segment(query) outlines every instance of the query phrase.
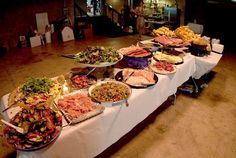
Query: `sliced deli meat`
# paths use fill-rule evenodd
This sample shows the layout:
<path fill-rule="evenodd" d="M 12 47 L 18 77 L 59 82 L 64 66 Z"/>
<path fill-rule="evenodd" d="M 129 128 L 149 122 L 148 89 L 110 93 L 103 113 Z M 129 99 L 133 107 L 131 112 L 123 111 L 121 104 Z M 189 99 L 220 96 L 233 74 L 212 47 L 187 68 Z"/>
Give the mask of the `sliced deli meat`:
<path fill-rule="evenodd" d="M 161 74 L 172 74 L 176 72 L 176 68 L 175 65 L 173 65 L 165 61 L 153 61 L 151 65 L 150 64 L 150 68 L 156 73 Z"/>
<path fill-rule="evenodd" d="M 60 99 L 58 100 L 58 104 L 59 108 L 60 108 L 68 114 L 73 118 L 78 118 L 83 114 L 87 113 L 94 110 L 95 108 L 95 103 L 91 100 L 92 99 L 85 94 L 82 94 L 78 93 L 78 94 L 66 96 L 65 95 L 63 99 Z"/>
<path fill-rule="evenodd" d="M 130 85 L 135 86 L 143 86 L 155 84 L 154 75 L 154 73 L 146 70 L 138 70 L 129 68 L 125 68 L 125 70 L 124 68 L 122 72 L 123 78 L 123 82 L 124 82 Z"/>
<path fill-rule="evenodd" d="M 142 48 L 137 46 L 131 45 L 133 46 L 125 47 L 127 48 L 122 48 L 119 50 L 118 51 L 124 55 L 126 56 L 133 57 L 144 57 L 152 55 L 150 54 L 152 53 L 148 52 Z"/>
<path fill-rule="evenodd" d="M 154 41 L 159 43 L 165 46 L 176 46 L 176 47 L 189 45 L 189 43 L 182 40 L 183 39 L 173 37 L 169 37 L 162 35 L 164 36 L 158 36 L 154 38 Z"/>

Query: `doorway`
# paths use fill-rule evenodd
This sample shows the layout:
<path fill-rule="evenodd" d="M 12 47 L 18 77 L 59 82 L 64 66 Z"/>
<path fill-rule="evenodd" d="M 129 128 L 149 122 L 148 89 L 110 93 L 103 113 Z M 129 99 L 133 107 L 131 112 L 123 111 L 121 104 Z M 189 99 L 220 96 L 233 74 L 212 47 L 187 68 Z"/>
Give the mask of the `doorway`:
<path fill-rule="evenodd" d="M 101 1 L 103 0 L 87 0 L 87 14 L 90 16 L 100 16 L 102 13 L 102 9 L 100 8 L 102 8 L 101 4 L 103 3 Z"/>

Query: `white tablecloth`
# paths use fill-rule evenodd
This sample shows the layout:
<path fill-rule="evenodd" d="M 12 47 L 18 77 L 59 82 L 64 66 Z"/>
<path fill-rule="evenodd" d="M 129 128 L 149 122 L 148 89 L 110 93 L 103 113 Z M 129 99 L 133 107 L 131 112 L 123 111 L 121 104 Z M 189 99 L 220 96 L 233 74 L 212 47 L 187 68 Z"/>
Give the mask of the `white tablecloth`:
<path fill-rule="evenodd" d="M 62 131 L 60 136 L 53 144 L 46 148 L 38 151 L 32 152 L 17 152 L 17 157 L 28 158 L 32 157 L 43 158 L 78 158 L 76 157 L 84 158 L 88 158 L 93 157 L 99 154 L 118 140 L 127 133 L 133 128 L 161 105 L 169 96 L 173 94 L 177 91 L 177 87 L 179 86 L 189 79 L 190 76 L 194 75 L 198 71 L 196 62 L 199 58 L 188 54 L 184 58 L 184 63 L 177 66 L 177 71 L 175 74 L 167 76 L 165 75 L 158 75 L 159 80 L 156 85 L 145 89 L 132 89 L 132 94 L 128 101 L 129 103 L 129 108 L 124 105 L 120 105 L 111 107 L 106 107 L 103 113 L 95 117 L 81 123 L 71 126 L 65 127 Z M 3 109 L 7 104 L 7 94 L 2 99 Z M 6 117 L 12 114 L 9 111 L 5 116 Z"/>
<path fill-rule="evenodd" d="M 206 73 L 212 70 L 217 64 L 220 60 L 222 56 L 222 54 L 218 54 L 213 52 L 211 52 L 211 54 L 207 56 L 201 57 L 195 57 L 196 68 L 196 72 L 193 74 L 193 78 L 198 79 Z"/>

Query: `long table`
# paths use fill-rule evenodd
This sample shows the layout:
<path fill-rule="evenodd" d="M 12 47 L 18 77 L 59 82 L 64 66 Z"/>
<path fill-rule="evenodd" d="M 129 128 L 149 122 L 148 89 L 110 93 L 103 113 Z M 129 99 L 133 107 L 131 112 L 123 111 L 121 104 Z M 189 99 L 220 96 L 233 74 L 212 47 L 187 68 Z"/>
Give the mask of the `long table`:
<path fill-rule="evenodd" d="M 214 67 L 218 62 L 218 55 L 212 53 L 209 58 L 201 58 L 190 55 L 192 54 L 187 54 L 184 58 L 184 63 L 177 66 L 177 70 L 175 74 L 171 75 L 157 75 L 159 80 L 156 85 L 143 89 L 132 89 L 132 96 L 128 99 L 129 105 L 128 107 L 123 104 L 110 107 L 106 107 L 103 113 L 95 117 L 75 125 L 63 128 L 59 137 L 55 142 L 46 148 L 38 151 L 30 152 L 17 152 L 17 157 L 26 158 L 44 158 L 48 157 L 65 158 L 74 158 L 78 157 L 83 158 L 88 158 L 93 157 L 99 154 L 116 142 L 152 113 L 154 111 L 171 95 L 175 94 L 178 87 L 188 80 L 190 76 L 198 75 L 203 73 Z M 2 104 L 1 108 L 5 108 L 8 103 L 7 102 L 8 94 L 2 97 Z M 4 116 L 7 120 L 13 113 L 9 110 Z M 204 66 L 210 66 L 201 70 L 201 63 L 205 63 Z"/>

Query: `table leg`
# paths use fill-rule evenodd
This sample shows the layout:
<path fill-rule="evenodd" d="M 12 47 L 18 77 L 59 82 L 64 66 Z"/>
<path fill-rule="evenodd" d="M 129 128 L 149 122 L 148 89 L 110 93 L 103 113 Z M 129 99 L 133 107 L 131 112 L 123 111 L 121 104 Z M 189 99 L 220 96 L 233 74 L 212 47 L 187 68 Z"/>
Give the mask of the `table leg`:
<path fill-rule="evenodd" d="M 171 105 L 175 105 L 176 103 L 176 93 L 172 95 L 171 98 Z M 172 100 L 172 98 L 173 98 L 173 99 Z"/>
<path fill-rule="evenodd" d="M 199 92 L 198 86 L 195 79 L 192 77 L 191 78 L 192 82 L 193 80 L 194 88 L 194 92 L 197 93 Z"/>

